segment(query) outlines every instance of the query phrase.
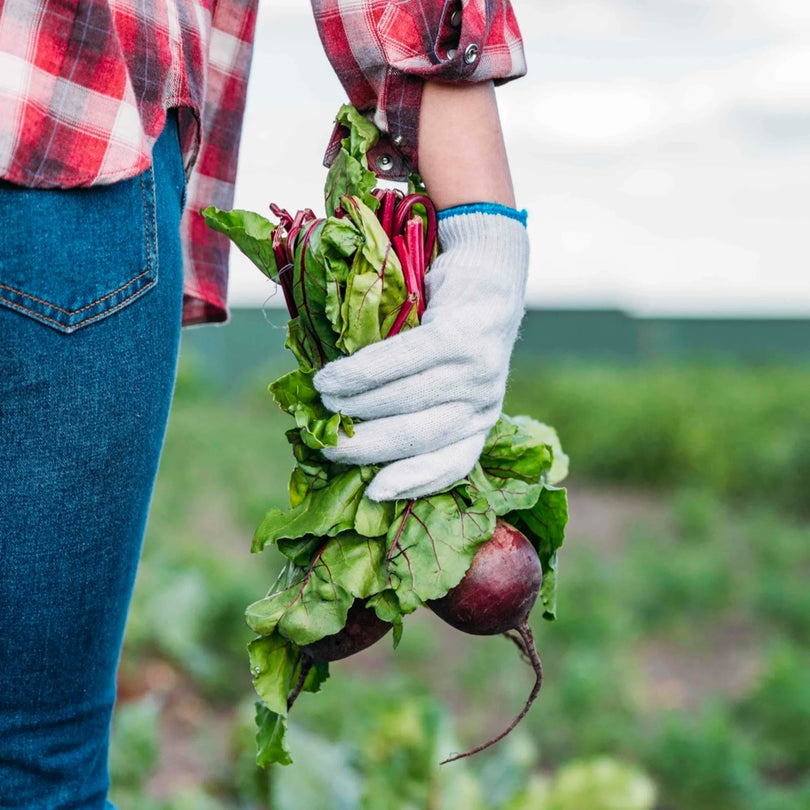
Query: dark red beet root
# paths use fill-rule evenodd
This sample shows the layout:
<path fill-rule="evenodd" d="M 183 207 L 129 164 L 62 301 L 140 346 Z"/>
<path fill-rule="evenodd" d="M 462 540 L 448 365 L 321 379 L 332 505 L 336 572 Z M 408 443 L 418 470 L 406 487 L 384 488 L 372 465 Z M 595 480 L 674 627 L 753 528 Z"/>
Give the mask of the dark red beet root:
<path fill-rule="evenodd" d="M 441 618 L 452 626 L 464 632 L 477 635 L 490 635 L 503 634 L 515 643 L 534 669 L 536 677 L 535 683 L 523 708 L 506 729 L 488 741 L 468 751 L 443 760 L 442 765 L 480 752 L 507 736 L 525 716 L 540 691 L 543 675 L 542 666 L 528 622 L 528 616 L 537 598 L 542 582 L 542 569 L 537 555 L 532 545 L 522 533 L 504 521 L 498 521 L 491 539 L 479 547 L 471 565 L 461 582 L 444 597 L 427 604 Z"/>
<path fill-rule="evenodd" d="M 481 635 L 497 635 L 513 629 L 528 616 L 537 598 L 542 581 L 542 571 L 538 557 L 532 545 L 521 532 L 503 521 L 498 521 L 492 538 L 480 546 L 469 569 L 460 583 L 444 597 L 429 603 L 429 607 L 441 618 L 455 628 L 470 634 Z"/>
<path fill-rule="evenodd" d="M 301 648 L 302 654 L 316 662 L 330 662 L 348 657 L 363 650 L 375 643 L 391 630 L 392 625 L 379 619 L 373 609 L 367 608 L 359 601 L 355 601 L 348 612 L 346 626 L 337 633 L 323 638 Z"/>
<path fill-rule="evenodd" d="M 337 633 L 301 647 L 302 656 L 300 673 L 296 685 L 288 697 L 287 706 L 288 712 L 300 693 L 313 664 L 343 659 L 361 651 L 374 644 L 392 629 L 392 625 L 379 619 L 373 609 L 367 608 L 359 601 L 355 601 L 348 611 L 346 625 Z"/>

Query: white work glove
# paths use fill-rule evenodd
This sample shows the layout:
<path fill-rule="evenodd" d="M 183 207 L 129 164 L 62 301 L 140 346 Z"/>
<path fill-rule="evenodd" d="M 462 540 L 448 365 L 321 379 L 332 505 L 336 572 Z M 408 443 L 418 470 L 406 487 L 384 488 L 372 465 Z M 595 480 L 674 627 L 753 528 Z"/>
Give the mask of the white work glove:
<path fill-rule="evenodd" d="M 313 378 L 325 406 L 359 420 L 353 438 L 341 435 L 337 446 L 322 450 L 330 460 L 359 465 L 389 463 L 378 472 L 366 491 L 371 500 L 381 501 L 420 497 L 438 492 L 466 476 L 480 456 L 486 437 L 500 416 L 511 353 L 523 313 L 529 249 L 523 214 L 500 206 L 485 204 L 451 209 L 440 214 L 438 234 L 441 251 L 426 276 L 426 308 L 420 325 L 325 365 Z"/>

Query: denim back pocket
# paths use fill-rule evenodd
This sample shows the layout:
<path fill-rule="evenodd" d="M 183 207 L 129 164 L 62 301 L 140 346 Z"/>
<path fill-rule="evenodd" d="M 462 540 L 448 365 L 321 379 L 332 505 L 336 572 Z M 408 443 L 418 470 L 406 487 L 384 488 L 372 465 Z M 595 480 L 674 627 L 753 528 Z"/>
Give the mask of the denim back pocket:
<path fill-rule="evenodd" d="M 151 168 L 136 177 L 105 186 L 75 189 L 27 189 L 0 181 L 0 303 L 63 332 L 71 332 L 111 315 L 149 290 L 157 282 L 157 237 L 154 172 Z"/>

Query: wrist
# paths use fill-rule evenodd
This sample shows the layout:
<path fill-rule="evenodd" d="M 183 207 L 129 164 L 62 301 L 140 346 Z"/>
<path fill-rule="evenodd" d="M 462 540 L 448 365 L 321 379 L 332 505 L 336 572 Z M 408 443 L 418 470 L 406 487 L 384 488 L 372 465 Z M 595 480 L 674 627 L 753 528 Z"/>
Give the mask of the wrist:
<path fill-rule="evenodd" d="M 492 82 L 465 84 L 444 84 L 428 80 L 423 87 L 419 129 L 419 172 L 435 205 L 440 210 L 478 200 L 486 200 L 514 207 L 515 201 L 509 166 Z"/>

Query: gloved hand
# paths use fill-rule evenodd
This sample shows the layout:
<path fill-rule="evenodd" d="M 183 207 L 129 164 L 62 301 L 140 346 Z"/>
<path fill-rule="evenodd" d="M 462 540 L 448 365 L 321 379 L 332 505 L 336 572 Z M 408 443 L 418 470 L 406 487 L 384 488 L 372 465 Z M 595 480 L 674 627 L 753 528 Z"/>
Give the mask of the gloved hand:
<path fill-rule="evenodd" d="M 420 326 L 363 348 L 352 355 L 329 363 L 314 376 L 314 383 L 328 409 L 359 419 L 352 438 L 342 435 L 337 446 L 322 451 L 332 461 L 363 465 L 392 462 L 381 469 L 368 487 L 367 496 L 377 501 L 412 498 L 435 493 L 461 479 L 472 469 L 502 408 L 510 357 L 523 312 L 529 253 L 524 214 L 502 206 L 481 204 L 450 209 L 439 215 L 439 240 L 441 251 L 426 276 L 427 305 Z"/>

